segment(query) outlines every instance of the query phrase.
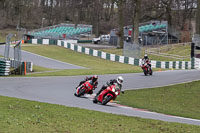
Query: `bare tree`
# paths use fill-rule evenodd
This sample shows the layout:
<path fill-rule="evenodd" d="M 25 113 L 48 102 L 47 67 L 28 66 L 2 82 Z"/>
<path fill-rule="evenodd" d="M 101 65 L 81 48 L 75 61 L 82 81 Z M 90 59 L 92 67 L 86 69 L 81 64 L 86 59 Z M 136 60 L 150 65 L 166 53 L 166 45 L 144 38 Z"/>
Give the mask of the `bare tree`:
<path fill-rule="evenodd" d="M 189 21 L 191 24 L 191 19 L 195 17 L 194 16 L 195 2 L 194 0 L 175 0 L 174 12 L 175 12 L 173 17 L 175 24 L 176 22 L 180 30 L 184 30 L 184 28 L 185 24 Z"/>
<path fill-rule="evenodd" d="M 196 20 L 196 34 L 200 34 L 200 0 L 197 0 L 197 7 Z"/>
<path fill-rule="evenodd" d="M 133 25 L 132 28 L 133 26 L 132 32 L 133 30 L 132 35 L 132 42 L 135 44 L 139 45 L 138 39 L 139 35 L 139 22 L 140 18 L 141 4 L 141 0 L 134 0 L 132 3 L 133 10 L 133 14 L 134 14 L 132 18 L 133 20 Z"/>
<path fill-rule="evenodd" d="M 115 0 L 105 0 L 104 3 L 105 7 L 104 5 L 104 11 L 105 21 L 110 21 L 111 18 L 113 14 L 114 8 Z"/>
<path fill-rule="evenodd" d="M 117 1 L 118 13 L 118 30 L 119 28 L 118 35 L 118 47 L 123 48 L 124 34 L 124 16 L 123 11 L 126 0 L 117 0 L 116 3 Z"/>

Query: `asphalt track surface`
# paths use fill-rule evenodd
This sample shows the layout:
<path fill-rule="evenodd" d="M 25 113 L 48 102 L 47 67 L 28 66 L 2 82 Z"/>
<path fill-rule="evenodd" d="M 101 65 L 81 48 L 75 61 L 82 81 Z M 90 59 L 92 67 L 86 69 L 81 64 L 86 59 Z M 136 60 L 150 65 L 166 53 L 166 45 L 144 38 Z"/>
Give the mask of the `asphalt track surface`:
<path fill-rule="evenodd" d="M 88 95 L 82 98 L 78 98 L 74 96 L 75 88 L 79 82 L 79 81 L 83 80 L 85 76 L 68 76 L 64 77 L 31 77 L 17 78 L 19 77 L 11 78 L 0 78 L 0 95 L 25 99 L 43 102 L 68 106 L 81 108 L 98 111 L 129 116 L 139 117 L 144 118 L 153 119 L 171 122 L 187 123 L 188 124 L 200 125 L 200 120 L 193 119 L 173 116 L 152 112 L 138 109 L 124 106 L 114 103 L 110 103 L 105 106 L 93 103 L 92 100 L 93 94 L 92 96 Z M 160 86 L 166 86 L 172 84 L 194 81 L 195 80 L 200 80 L 200 71 L 196 70 L 173 70 L 175 71 L 154 72 L 153 76 L 144 76 L 143 73 L 129 74 L 121 74 L 124 78 L 124 84 L 123 86 L 124 90 L 136 89 L 157 87 Z M 96 93 L 104 83 L 110 79 L 116 78 L 119 75 L 99 75 L 99 85 L 95 92 Z"/>
<path fill-rule="evenodd" d="M 22 61 L 33 62 L 33 64 L 39 66 L 47 68 L 56 69 L 84 69 L 84 67 L 79 66 L 71 64 L 64 62 L 63 62 L 49 58 L 42 56 L 32 53 L 25 51 L 22 50 Z M 1 45 L 3 46 L 0 46 L 0 55 L 4 55 L 5 45 Z M 14 58 L 14 49 L 11 47 L 10 49 L 9 56 L 12 58 Z M 67 55 L 65 56 L 69 56 L 71 55 Z"/>

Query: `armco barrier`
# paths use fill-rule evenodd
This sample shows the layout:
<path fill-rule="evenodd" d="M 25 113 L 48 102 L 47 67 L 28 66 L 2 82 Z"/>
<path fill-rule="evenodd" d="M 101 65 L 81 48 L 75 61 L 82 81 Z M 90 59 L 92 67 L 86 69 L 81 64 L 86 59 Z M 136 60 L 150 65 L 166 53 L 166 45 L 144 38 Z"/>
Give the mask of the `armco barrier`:
<path fill-rule="evenodd" d="M 66 41 L 60 40 L 56 40 L 58 41 L 54 44 L 56 45 L 64 47 L 72 50 L 78 52 L 93 56 L 95 56 L 104 59 L 117 62 L 133 65 L 140 66 L 142 62 L 142 59 L 134 59 L 136 58 L 122 56 L 108 53 L 98 50 L 93 49 L 80 46 L 75 44 L 69 43 Z M 157 61 L 151 60 L 152 68 L 156 68 L 171 69 L 194 69 L 198 67 L 196 62 L 195 64 L 195 61 L 197 59 L 192 58 L 191 61 Z M 40 39 L 38 42 L 38 39 L 33 39 L 29 41 L 29 43 L 36 44 L 47 44 L 52 40 L 46 39 Z M 50 41 L 47 41 L 48 40 Z"/>
<path fill-rule="evenodd" d="M 0 76 L 2 76 L 9 75 L 10 71 L 10 61 L 4 60 L 5 59 L 0 59 Z"/>

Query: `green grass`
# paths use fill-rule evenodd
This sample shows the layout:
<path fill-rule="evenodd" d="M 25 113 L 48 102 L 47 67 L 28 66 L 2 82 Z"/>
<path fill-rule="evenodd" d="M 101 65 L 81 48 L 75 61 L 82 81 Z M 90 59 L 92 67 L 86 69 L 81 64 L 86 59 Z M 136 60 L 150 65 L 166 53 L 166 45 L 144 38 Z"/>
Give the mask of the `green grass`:
<path fill-rule="evenodd" d="M 160 52 L 163 53 L 174 54 L 182 56 L 185 56 L 190 55 L 191 50 L 191 46 L 189 45 L 166 45 L 161 47 L 160 48 Z"/>
<path fill-rule="evenodd" d="M 190 45 L 185 45 L 187 46 L 181 45 L 173 45 L 175 46 L 169 45 L 164 46 L 160 47 L 160 51 L 161 53 L 172 54 L 182 56 L 190 56 L 190 52 L 191 50 Z M 150 54 L 148 54 L 148 55 L 151 60 L 164 61 L 177 61 L 181 59 L 176 59 L 164 57 L 154 55 Z M 115 49 L 102 49 L 102 51 L 110 53 L 119 55 L 123 55 L 123 49 L 117 49 L 113 48 Z M 143 58 L 145 51 L 145 47 L 143 47 L 142 50 L 141 58 Z M 150 51 L 150 49 L 156 52 L 158 52 L 158 49 L 154 50 L 155 49 L 148 48 Z M 183 60 L 188 61 L 191 60 L 189 59 L 191 58 L 187 58 Z"/>
<path fill-rule="evenodd" d="M 149 132 L 147 133 L 168 132 L 181 132 L 179 133 L 186 132 L 197 132 L 200 130 L 200 126 L 191 125 L 176 123 L 165 122 L 156 120 L 144 119 L 140 118 L 117 115 L 82 109 L 62 106 L 25 100 L 0 96 L 0 132 L 5 133 L 23 133 L 27 132 L 32 133 L 44 132 L 61 133 L 93 133 L 97 132 L 99 133 L 108 132 L 112 133 L 116 132 L 121 133 L 144 133 Z"/>
<path fill-rule="evenodd" d="M 135 66 L 126 64 L 119 63 L 106 60 L 91 56 L 76 52 L 73 51 L 62 47 L 49 45 L 48 46 L 44 45 L 39 45 L 41 46 L 36 46 L 22 47 L 22 49 L 27 51 L 31 52 L 44 56 L 58 60 L 65 62 L 66 62 L 84 67 L 89 68 L 89 69 L 62 70 L 57 72 L 52 72 L 36 74 L 31 74 L 31 76 L 55 76 L 59 75 L 60 76 L 77 75 L 81 75 L 100 74 L 110 74 L 125 73 L 142 72 L 142 70 L 139 66 Z"/>
<path fill-rule="evenodd" d="M 191 46 L 189 45 L 167 45 L 165 46 L 164 46 L 160 48 L 160 52 L 162 53 L 172 54 L 182 56 L 190 56 L 191 48 Z M 163 57 L 162 58 L 160 57 L 160 60 L 164 60 L 164 59 L 168 61 L 171 60 L 178 60 L 176 59 L 172 59 Z M 190 57 L 183 59 L 187 61 L 190 60 Z M 151 58 L 158 57 L 160 56 L 157 56 L 149 55 L 153 57 Z M 159 52 L 158 49 L 154 51 L 156 51 Z"/>
<path fill-rule="evenodd" d="M 150 111 L 159 112 L 172 115 L 179 116 L 187 117 L 191 118 L 200 119 L 200 81 L 196 81 L 196 82 L 187 83 L 170 86 L 157 88 L 148 89 L 136 90 L 130 90 L 125 92 L 124 96 L 118 97 L 117 100 L 119 100 L 121 104 L 133 107 L 150 110 Z"/>
<path fill-rule="evenodd" d="M 117 48 L 113 48 L 109 49 L 102 49 L 100 50 L 105 52 L 114 54 L 119 55 L 123 55 L 123 49 Z"/>
<path fill-rule="evenodd" d="M 52 69 L 39 66 L 35 65 L 33 65 L 33 72 L 39 72 L 52 71 L 56 70 L 57 69 Z"/>

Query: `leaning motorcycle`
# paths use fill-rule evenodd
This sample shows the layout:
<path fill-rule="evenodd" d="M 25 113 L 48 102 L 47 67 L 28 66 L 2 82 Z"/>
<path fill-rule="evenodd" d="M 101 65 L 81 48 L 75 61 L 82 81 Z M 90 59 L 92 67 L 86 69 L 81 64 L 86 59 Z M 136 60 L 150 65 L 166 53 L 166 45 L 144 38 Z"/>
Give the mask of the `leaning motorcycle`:
<path fill-rule="evenodd" d="M 88 94 L 96 88 L 94 87 L 96 86 L 92 85 L 92 81 L 90 80 L 88 81 L 87 81 L 81 85 L 77 87 L 76 92 L 74 94 L 75 96 L 79 97 L 85 94 Z"/>
<path fill-rule="evenodd" d="M 106 105 L 109 101 L 114 100 L 115 100 L 118 95 L 120 95 L 120 90 L 118 85 L 116 84 L 109 86 L 104 90 L 97 96 L 94 98 L 93 103 L 98 103 L 98 102 L 103 105 Z"/>
<path fill-rule="evenodd" d="M 149 75 L 147 74 L 152 75 L 153 73 L 153 72 L 150 66 L 149 65 L 148 61 L 147 63 L 144 63 L 141 67 L 143 70 L 145 76 Z"/>

